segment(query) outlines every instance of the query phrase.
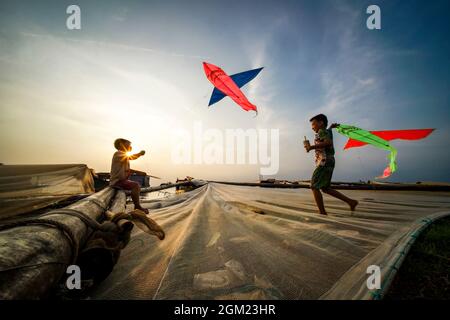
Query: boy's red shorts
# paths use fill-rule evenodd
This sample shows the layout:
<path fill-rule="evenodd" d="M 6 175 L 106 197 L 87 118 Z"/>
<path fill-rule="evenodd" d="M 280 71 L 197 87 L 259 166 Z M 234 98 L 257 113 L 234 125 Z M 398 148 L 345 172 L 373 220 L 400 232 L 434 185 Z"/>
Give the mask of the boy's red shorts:
<path fill-rule="evenodd" d="M 139 187 L 139 183 L 135 182 L 136 181 L 126 180 L 121 180 L 113 185 L 121 188 L 125 190 L 131 190 L 137 187 Z"/>

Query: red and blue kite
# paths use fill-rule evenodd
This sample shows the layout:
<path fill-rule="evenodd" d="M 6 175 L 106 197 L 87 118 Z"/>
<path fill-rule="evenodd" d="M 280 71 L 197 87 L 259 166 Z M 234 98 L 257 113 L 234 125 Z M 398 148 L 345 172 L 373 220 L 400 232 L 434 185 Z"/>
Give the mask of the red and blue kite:
<path fill-rule="evenodd" d="M 215 87 L 212 93 L 208 106 L 215 104 L 226 96 L 228 96 L 246 111 L 252 110 L 257 113 L 257 107 L 249 101 L 240 89 L 242 87 L 256 77 L 263 68 L 261 68 L 250 70 L 229 76 L 219 67 L 209 63 L 203 62 L 204 71 L 208 79 Z"/>

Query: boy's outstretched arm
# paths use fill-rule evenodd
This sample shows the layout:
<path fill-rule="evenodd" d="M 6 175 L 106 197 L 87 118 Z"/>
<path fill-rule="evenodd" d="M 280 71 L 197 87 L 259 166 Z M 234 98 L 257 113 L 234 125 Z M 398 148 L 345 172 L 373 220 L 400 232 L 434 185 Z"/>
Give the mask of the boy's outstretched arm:
<path fill-rule="evenodd" d="M 144 155 L 145 153 L 145 151 L 143 150 L 138 153 L 128 156 L 128 159 L 131 160 L 135 160 Z M 132 169 L 129 169 L 130 173 L 133 174 L 133 173 L 137 175 L 144 176 L 148 175 L 146 173 L 146 172 L 141 171 Z"/>
<path fill-rule="evenodd" d="M 131 160 L 135 160 L 144 155 L 145 153 L 145 151 L 143 150 L 138 153 L 128 156 L 128 159 Z"/>

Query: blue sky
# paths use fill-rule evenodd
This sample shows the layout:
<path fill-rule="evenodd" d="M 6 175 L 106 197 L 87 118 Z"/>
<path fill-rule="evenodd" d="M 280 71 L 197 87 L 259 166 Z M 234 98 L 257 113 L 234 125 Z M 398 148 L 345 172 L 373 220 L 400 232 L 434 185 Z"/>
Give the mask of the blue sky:
<path fill-rule="evenodd" d="M 192 128 L 194 121 L 200 121 L 208 128 L 275 128 L 280 130 L 280 170 L 276 178 L 308 179 L 313 168 L 312 154 L 304 154 L 301 143 L 304 134 L 312 138 L 308 118 L 320 112 L 327 114 L 330 121 L 356 125 L 371 130 L 423 128 L 438 128 L 427 140 L 413 142 L 397 141 L 399 171 L 390 179 L 394 181 L 450 181 L 450 156 L 447 148 L 450 135 L 449 115 L 450 75 L 449 19 L 450 5 L 447 1 L 96 1 L 1 1 L 0 8 L 0 147 L 3 151 L 0 163 L 86 163 L 100 171 L 108 170 L 113 140 L 119 136 L 128 137 L 141 147 L 149 151 L 148 157 L 136 161 L 136 166 L 168 180 L 186 175 L 212 179 L 253 180 L 258 178 L 258 166 L 170 165 L 166 137 L 174 127 Z M 260 111 L 256 118 L 236 107 L 229 98 L 207 110 L 211 88 L 202 71 L 201 61 L 209 61 L 222 67 L 230 74 L 262 66 L 266 69 L 243 90 Z M 341 151 L 346 139 L 335 133 L 337 155 L 336 180 L 367 180 L 379 175 L 387 162 L 385 152 L 370 147 Z M 366 29 L 366 7 L 375 3 L 381 7 L 382 29 L 373 31 Z M 81 7 L 82 30 L 66 29 L 66 7 L 76 3 Z"/>

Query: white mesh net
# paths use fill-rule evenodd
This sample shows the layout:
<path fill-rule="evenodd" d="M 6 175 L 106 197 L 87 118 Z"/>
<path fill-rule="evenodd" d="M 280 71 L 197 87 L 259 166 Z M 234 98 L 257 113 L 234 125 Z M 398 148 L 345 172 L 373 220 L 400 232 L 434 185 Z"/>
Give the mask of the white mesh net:
<path fill-rule="evenodd" d="M 335 199 L 325 196 L 325 201 L 329 216 L 319 216 L 309 189 L 269 189 L 250 187 L 233 186 L 211 183 L 194 191 L 147 203 L 152 218 L 166 230 L 166 239 L 162 241 L 134 229 L 131 242 L 124 250 L 118 263 L 112 273 L 93 293 L 91 298 L 100 299 L 267 299 L 370 298 L 372 293 L 365 286 L 367 266 L 373 264 L 381 266 L 383 278 L 388 275 L 397 254 L 403 250 L 412 232 L 428 221 L 422 217 L 436 217 L 450 208 L 449 193 L 373 191 L 345 191 L 350 196 L 357 199 L 360 203 L 355 213 L 351 214 L 346 204 Z"/>

